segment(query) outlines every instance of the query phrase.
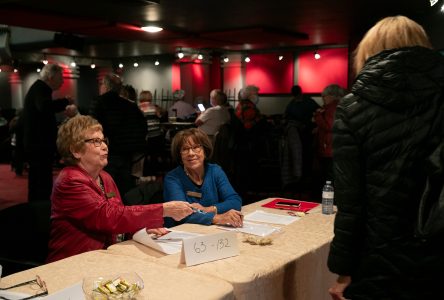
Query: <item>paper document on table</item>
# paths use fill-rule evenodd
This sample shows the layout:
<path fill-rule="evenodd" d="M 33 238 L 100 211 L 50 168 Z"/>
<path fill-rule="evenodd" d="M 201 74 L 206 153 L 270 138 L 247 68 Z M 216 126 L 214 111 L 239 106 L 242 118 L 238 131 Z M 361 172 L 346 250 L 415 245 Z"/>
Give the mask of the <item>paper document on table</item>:
<path fill-rule="evenodd" d="M 242 232 L 243 233 L 251 234 L 259 236 L 266 236 L 280 230 L 279 228 L 264 224 L 260 224 L 244 221 L 243 223 L 243 227 L 237 227 L 239 228 L 224 226 L 218 226 L 218 228 L 225 230 Z"/>
<path fill-rule="evenodd" d="M 68 299 L 71 300 L 84 300 L 85 296 L 84 292 L 82 288 L 82 282 L 78 282 L 78 283 L 63 289 L 57 292 L 49 294 L 49 295 L 41 299 L 50 300 Z"/>
<path fill-rule="evenodd" d="M 156 239 L 154 239 L 147 233 L 145 227 L 137 232 L 133 236 L 133 240 L 152 248 L 163 253 L 170 254 L 180 253 L 182 245 L 182 240 L 188 238 L 199 236 L 201 234 L 179 231 L 172 231 Z"/>
<path fill-rule="evenodd" d="M 29 294 L 15 292 L 9 291 L 0 291 L 0 299 L 4 299 L 4 298 L 13 300 L 18 300 L 23 299 L 30 296 Z M 34 299 L 43 299 L 39 297 L 37 298 Z M 1 297 L 5 297 L 3 298 Z"/>
<path fill-rule="evenodd" d="M 300 217 L 291 216 L 287 215 L 277 214 L 270 213 L 259 210 L 257 210 L 253 212 L 244 216 L 244 220 L 259 222 L 275 224 L 286 225 L 290 224 L 295 221 L 300 219 Z"/>

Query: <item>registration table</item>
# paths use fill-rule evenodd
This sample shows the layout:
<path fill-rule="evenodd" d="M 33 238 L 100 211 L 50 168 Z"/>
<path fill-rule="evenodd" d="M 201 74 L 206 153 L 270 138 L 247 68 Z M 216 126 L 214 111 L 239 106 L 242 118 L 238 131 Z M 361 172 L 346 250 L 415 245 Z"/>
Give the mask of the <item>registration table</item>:
<path fill-rule="evenodd" d="M 314 299 L 319 300 L 330 299 L 327 290 L 335 280 L 335 276 L 329 272 L 326 265 L 330 242 L 333 237 L 333 227 L 334 215 L 322 215 L 320 207 L 316 207 L 307 214 L 291 224 L 281 227 L 281 231 L 270 236 L 273 240 L 271 245 L 262 246 L 249 244 L 244 242 L 245 236 L 242 232 L 237 234 L 240 251 L 240 255 L 189 267 L 180 263 L 180 254 L 166 255 L 134 241 L 128 241 L 110 246 L 107 251 L 117 254 L 126 255 L 131 257 L 184 271 L 193 274 L 205 275 L 209 278 L 216 278 L 221 279 L 233 285 L 235 299 Z M 174 228 L 178 230 L 205 234 L 222 232 L 215 226 L 205 226 L 193 224 L 184 224 Z M 262 207 L 261 205 L 272 200 L 267 199 L 243 207 L 242 211 L 244 215 L 257 210 L 278 214 L 288 215 L 286 211 Z"/>
<path fill-rule="evenodd" d="M 84 277 L 100 277 L 131 272 L 135 272 L 144 280 L 144 288 L 141 292 L 140 298 L 145 300 L 162 299 L 233 299 L 233 287 L 225 281 L 212 277 L 182 271 L 159 264 L 130 257 L 111 253 L 105 250 L 88 252 L 7 276 L 1 279 L 1 286 L 8 286 L 33 279 L 38 275 L 45 281 L 50 295 L 81 282 Z M 31 294 L 35 293 L 29 285 L 12 290 L 16 292 Z M 60 295 L 61 299 L 69 299 Z M 75 300 L 80 298 L 69 298 Z"/>

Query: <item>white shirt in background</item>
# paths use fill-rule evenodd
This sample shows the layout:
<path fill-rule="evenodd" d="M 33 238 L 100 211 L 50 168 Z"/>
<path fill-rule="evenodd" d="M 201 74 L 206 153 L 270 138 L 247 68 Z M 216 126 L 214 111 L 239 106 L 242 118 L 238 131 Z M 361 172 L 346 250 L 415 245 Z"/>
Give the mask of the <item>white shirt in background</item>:
<path fill-rule="evenodd" d="M 197 119 L 204 123 L 198 127 L 208 135 L 214 135 L 219 131 L 220 126 L 230 121 L 230 115 L 226 106 L 223 107 L 219 105 L 209 108 L 202 113 Z"/>

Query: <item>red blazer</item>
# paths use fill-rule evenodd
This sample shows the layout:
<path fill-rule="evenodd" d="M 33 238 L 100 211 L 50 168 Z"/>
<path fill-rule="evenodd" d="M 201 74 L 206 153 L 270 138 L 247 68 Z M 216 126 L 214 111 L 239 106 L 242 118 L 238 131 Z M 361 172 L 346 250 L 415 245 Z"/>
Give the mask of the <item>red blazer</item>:
<path fill-rule="evenodd" d="M 317 151 L 320 157 L 333 157 L 332 143 L 333 141 L 333 133 L 332 131 L 336 109 L 339 101 L 334 101 L 324 106 L 322 112 L 314 113 L 314 119 L 317 126 Z"/>
<path fill-rule="evenodd" d="M 163 204 L 128 206 L 123 205 L 119 192 L 111 176 L 106 171 L 101 171 L 100 176 L 104 184 L 105 194 L 89 174 L 77 165 L 63 168 L 54 184 L 52 195 L 51 222 L 48 262 L 54 261 L 88 251 L 102 249 L 115 242 L 115 235 L 121 233 L 133 233 L 145 227 L 150 228 L 158 228 L 163 226 Z"/>

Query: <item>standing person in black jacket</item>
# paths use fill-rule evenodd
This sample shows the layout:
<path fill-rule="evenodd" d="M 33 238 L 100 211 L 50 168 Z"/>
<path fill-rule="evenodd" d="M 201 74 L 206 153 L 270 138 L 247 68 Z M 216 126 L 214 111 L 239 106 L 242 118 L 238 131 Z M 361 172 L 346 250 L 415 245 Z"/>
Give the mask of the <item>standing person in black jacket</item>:
<path fill-rule="evenodd" d="M 135 186 L 135 179 L 131 174 L 134 154 L 145 152 L 147 129 L 147 124 L 142 113 L 135 102 L 123 98 L 119 95 L 122 87 L 122 80 L 117 74 L 109 73 L 104 76 L 101 88 L 102 93 L 93 103 L 90 113 L 94 117 L 100 122 L 103 127 L 105 136 L 109 139 L 108 165 L 105 169 L 114 179 L 119 189 L 120 194 L 123 195 Z"/>
<path fill-rule="evenodd" d="M 26 154 L 29 166 L 28 185 L 28 201 L 49 201 L 51 193 L 53 181 L 52 168 L 56 151 L 56 145 L 57 127 L 55 113 L 63 111 L 69 116 L 74 116 L 77 112 L 76 107 L 71 104 L 71 99 L 65 98 L 52 100 L 52 92 L 59 89 L 63 84 L 63 71 L 62 67 L 56 64 L 48 64 L 43 67 L 40 73 L 41 78 L 35 81 L 28 91 L 24 99 L 23 120 L 23 133 L 25 156 Z"/>
<path fill-rule="evenodd" d="M 444 291 L 441 286 L 444 278 L 444 257 L 443 236 L 435 240 L 423 241 L 414 237 L 414 230 L 419 201 L 424 187 L 426 176 L 423 168 L 425 159 L 438 144 L 443 134 L 443 117 L 440 111 L 443 107 L 444 59 L 438 52 L 432 50 L 428 37 L 422 27 L 413 21 L 402 16 L 384 18 L 368 31 L 356 50 L 355 63 L 356 79 L 350 94 L 343 98 L 337 108 L 333 131 L 333 156 L 335 176 L 335 199 L 338 209 L 335 221 L 335 235 L 331 245 L 328 263 L 330 270 L 339 275 L 337 282 L 329 291 L 333 299 L 444 299 Z"/>

